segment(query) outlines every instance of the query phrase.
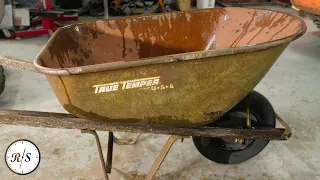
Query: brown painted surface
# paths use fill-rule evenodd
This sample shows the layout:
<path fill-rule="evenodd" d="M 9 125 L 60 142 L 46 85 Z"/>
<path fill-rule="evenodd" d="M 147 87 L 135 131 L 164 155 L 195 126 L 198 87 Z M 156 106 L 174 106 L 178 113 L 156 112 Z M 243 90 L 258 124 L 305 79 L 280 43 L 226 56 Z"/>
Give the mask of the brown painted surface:
<path fill-rule="evenodd" d="M 292 4 L 296 7 L 302 10 L 303 11 L 320 16 L 320 1 L 318 0 L 291 0 Z"/>
<path fill-rule="evenodd" d="M 210 10 L 192 11 L 171 13 L 105 20 L 91 21 L 83 23 L 78 23 L 62 29 L 58 31 L 41 55 L 43 66 L 53 68 L 66 68 L 111 62 L 126 61 L 132 61 L 144 58 L 189 52 L 236 47 L 247 45 L 252 45 L 264 43 L 292 36 L 301 29 L 301 21 L 295 17 L 284 13 L 267 10 L 246 9 L 234 8 L 218 8 Z"/>
<path fill-rule="evenodd" d="M 238 8 L 216 8 L 204 10 L 171 13 L 115 19 L 92 21 L 75 24 L 58 30 L 42 51 L 35 62 L 36 68 L 41 72 L 45 73 L 59 100 L 66 110 L 76 116 L 100 121 L 157 124 L 177 124 L 181 125 L 200 124 L 206 124 L 215 120 L 235 105 L 252 90 L 263 77 L 286 47 L 292 40 L 301 36 L 307 30 L 304 22 L 300 19 L 288 14 L 266 10 Z M 123 89 L 121 82 L 115 91 L 96 93 L 95 85 L 141 79 L 151 77 L 160 77 L 159 83 L 151 86 L 145 86 L 138 88 Z"/>

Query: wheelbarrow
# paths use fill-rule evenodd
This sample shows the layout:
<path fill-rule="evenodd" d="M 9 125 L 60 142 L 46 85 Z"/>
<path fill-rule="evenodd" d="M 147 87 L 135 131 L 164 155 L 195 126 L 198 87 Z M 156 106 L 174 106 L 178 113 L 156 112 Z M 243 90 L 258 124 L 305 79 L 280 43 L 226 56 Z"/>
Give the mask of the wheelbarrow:
<path fill-rule="evenodd" d="M 267 99 L 253 89 L 265 75 L 290 42 L 302 36 L 306 30 L 304 20 L 286 13 L 262 9 L 234 8 L 216 8 L 210 9 L 137 16 L 122 18 L 81 22 L 58 29 L 38 55 L 33 64 L 29 61 L 13 57 L 1 57 L 1 63 L 15 68 L 34 71 L 45 74 L 60 103 L 70 114 L 6 110 L 0 111 L 0 121 L 4 124 L 24 125 L 39 127 L 77 129 L 94 134 L 96 138 L 106 180 L 111 170 L 113 141 L 122 144 L 134 144 L 138 137 L 127 141 L 115 138 L 112 132 L 154 133 L 171 135 L 145 179 L 152 179 L 172 145 L 178 139 L 191 136 L 196 147 L 203 156 L 215 162 L 228 164 L 239 163 L 255 156 L 265 148 L 270 140 L 288 140 L 291 135 L 291 129 L 275 112 Z M 109 131 L 108 157 L 106 163 L 103 159 L 100 142 L 95 130 Z M 275 128 L 276 119 L 282 124 L 283 128 Z"/>

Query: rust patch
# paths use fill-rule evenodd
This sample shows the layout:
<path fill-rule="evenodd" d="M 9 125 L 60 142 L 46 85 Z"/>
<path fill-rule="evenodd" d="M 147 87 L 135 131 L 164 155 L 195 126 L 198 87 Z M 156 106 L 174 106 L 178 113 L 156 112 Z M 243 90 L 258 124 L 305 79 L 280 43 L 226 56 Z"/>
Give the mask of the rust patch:
<path fill-rule="evenodd" d="M 303 26 L 300 20 L 288 14 L 267 10 L 257 9 L 235 8 L 214 8 L 216 9 L 169 13 L 113 19 L 83 22 L 59 29 L 55 36 L 47 45 L 42 54 L 49 50 L 51 58 L 39 56 L 46 62 L 42 64 L 50 68 L 67 68 L 121 61 L 135 61 L 140 59 L 182 53 L 243 46 L 251 44 L 259 44 L 291 36 L 298 32 Z"/>
<path fill-rule="evenodd" d="M 217 119 L 222 116 L 225 112 L 221 111 L 216 111 L 218 112 L 205 113 L 205 119 L 209 122 Z"/>
<path fill-rule="evenodd" d="M 60 80 L 65 92 L 64 92 L 67 97 L 68 102 L 71 104 L 71 99 L 69 95 L 65 84 L 61 77 L 62 76 L 58 76 L 59 80 Z"/>

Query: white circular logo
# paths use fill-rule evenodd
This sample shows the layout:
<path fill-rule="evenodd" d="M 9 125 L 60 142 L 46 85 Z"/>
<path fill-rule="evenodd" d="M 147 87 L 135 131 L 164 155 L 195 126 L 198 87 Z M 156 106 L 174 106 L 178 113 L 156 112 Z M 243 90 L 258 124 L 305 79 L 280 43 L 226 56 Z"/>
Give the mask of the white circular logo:
<path fill-rule="evenodd" d="M 40 162 L 40 152 L 36 145 L 30 141 L 28 140 L 18 140 L 9 145 L 9 146 L 6 151 L 5 156 L 5 160 L 7 165 L 10 170 L 17 174 L 21 175 L 25 175 L 33 172 L 38 166 Z"/>

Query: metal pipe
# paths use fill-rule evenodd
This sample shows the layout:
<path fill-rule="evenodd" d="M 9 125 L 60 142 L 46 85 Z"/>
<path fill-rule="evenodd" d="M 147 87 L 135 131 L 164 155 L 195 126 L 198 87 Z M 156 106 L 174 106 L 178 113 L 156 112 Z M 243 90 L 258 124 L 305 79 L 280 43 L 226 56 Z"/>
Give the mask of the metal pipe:
<path fill-rule="evenodd" d="M 104 18 L 107 19 L 109 18 L 109 13 L 108 4 L 108 0 L 103 0 L 104 8 Z"/>
<path fill-rule="evenodd" d="M 152 167 L 148 173 L 145 179 L 146 180 L 152 180 L 152 179 L 161 165 L 171 148 L 174 143 L 176 140 L 184 138 L 181 136 L 170 136 L 163 147 L 158 156 L 154 162 L 154 163 Z"/>
<path fill-rule="evenodd" d="M 108 175 L 106 170 L 106 166 L 103 156 L 103 154 L 100 141 L 98 136 L 95 130 L 87 130 L 83 129 L 82 128 L 81 133 L 86 133 L 94 135 L 95 139 L 96 139 L 96 143 L 98 148 L 99 155 L 102 167 L 105 179 L 105 180 L 109 180 Z"/>
<path fill-rule="evenodd" d="M 275 118 L 279 121 L 281 125 L 285 127 L 285 131 L 284 131 L 282 139 L 287 140 L 291 137 L 292 133 L 292 130 L 286 122 L 276 113 L 275 114 Z"/>
<path fill-rule="evenodd" d="M 249 96 L 246 100 L 246 110 L 247 120 L 246 118 L 247 127 L 251 129 L 252 128 L 251 124 L 250 111 L 250 99 Z"/>
<path fill-rule="evenodd" d="M 107 159 L 106 170 L 107 173 L 111 173 L 112 165 L 113 150 L 113 146 L 114 138 L 113 132 L 109 132 L 108 143 Z"/>

